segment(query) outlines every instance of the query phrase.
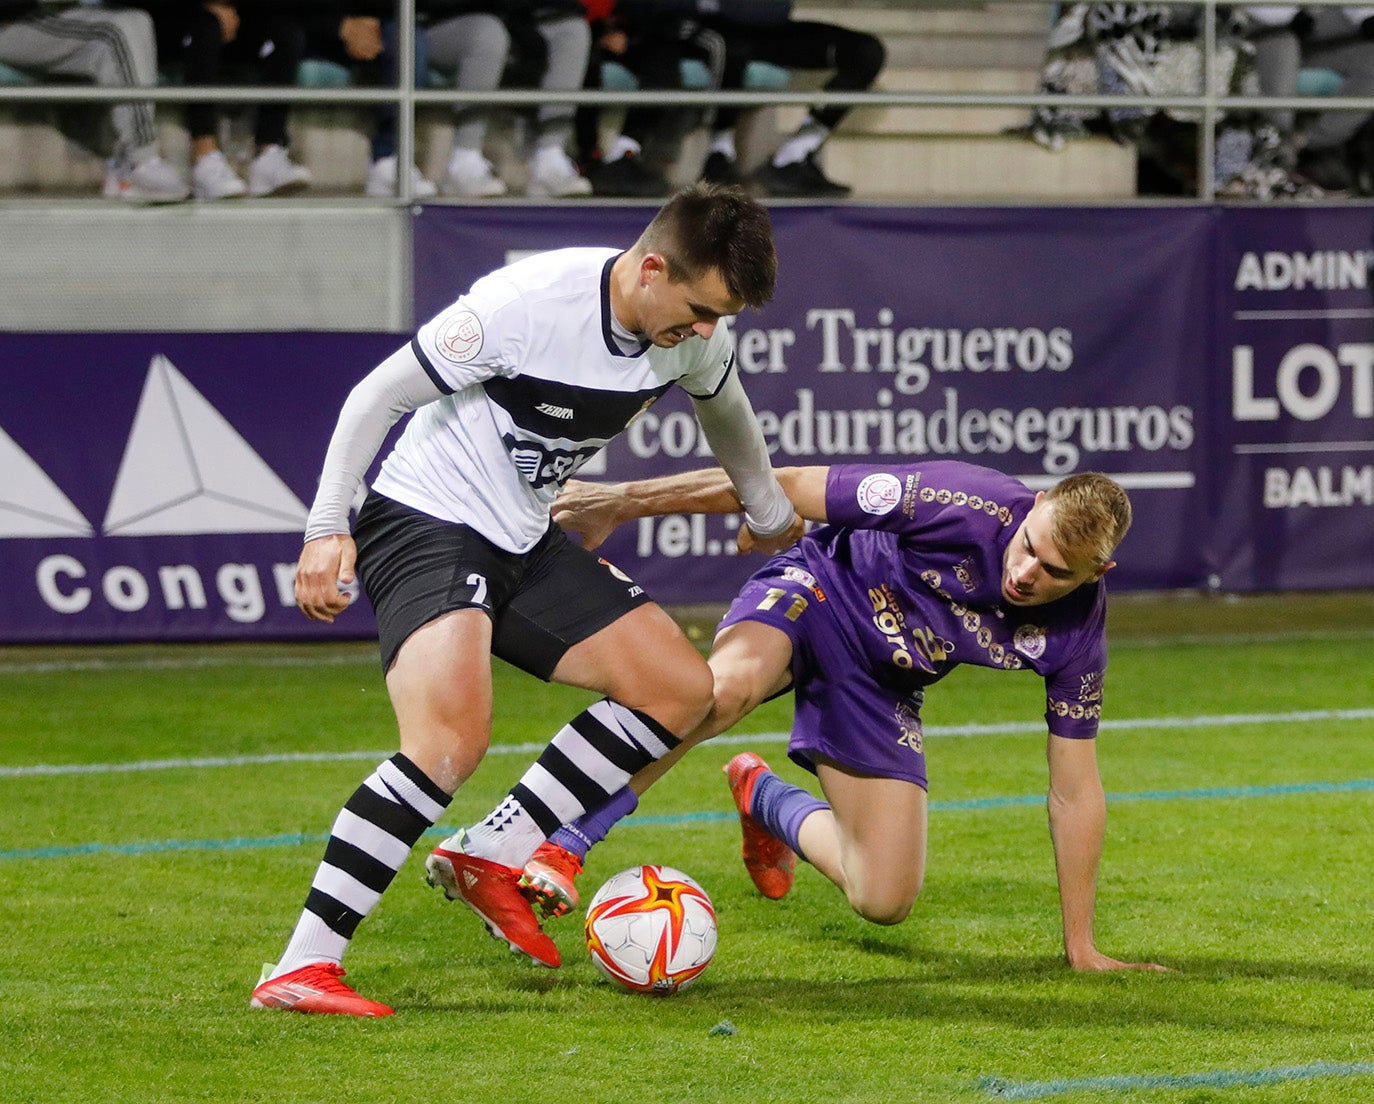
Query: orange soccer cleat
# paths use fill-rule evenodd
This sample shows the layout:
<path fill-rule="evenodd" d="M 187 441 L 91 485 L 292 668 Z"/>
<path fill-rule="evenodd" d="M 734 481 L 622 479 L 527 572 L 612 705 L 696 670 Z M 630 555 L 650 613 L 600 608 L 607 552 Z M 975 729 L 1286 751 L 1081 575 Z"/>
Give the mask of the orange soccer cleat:
<path fill-rule="evenodd" d="M 797 857 L 791 847 L 761 826 L 750 813 L 752 795 L 759 776 L 770 769 L 762 758 L 752 753 L 741 753 L 730 760 L 724 768 L 739 815 L 742 832 L 742 856 L 745 867 L 758 890 L 769 899 L 779 899 L 788 893 L 794 880 Z"/>
<path fill-rule="evenodd" d="M 514 951 L 526 955 L 540 965 L 555 968 L 562 964 L 557 946 L 541 929 L 530 903 L 520 886 L 522 871 L 440 846 L 435 848 L 426 861 L 427 883 L 442 888 L 449 900 L 462 900 L 481 918 L 492 936 L 504 942 Z"/>
<path fill-rule="evenodd" d="M 265 965 L 262 979 L 252 993 L 250 1007 L 301 1012 L 376 1017 L 393 1015 L 393 1009 L 383 1004 L 366 999 L 340 980 L 345 971 L 332 961 L 309 964 L 275 978 L 268 978 L 274 964 Z"/>

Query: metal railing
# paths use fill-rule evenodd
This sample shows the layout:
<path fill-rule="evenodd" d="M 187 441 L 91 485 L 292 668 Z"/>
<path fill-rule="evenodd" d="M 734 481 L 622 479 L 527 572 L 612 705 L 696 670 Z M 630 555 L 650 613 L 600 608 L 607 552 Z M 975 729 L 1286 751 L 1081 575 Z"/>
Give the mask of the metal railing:
<path fill-rule="evenodd" d="M 398 107 L 397 158 L 400 165 L 414 164 L 416 108 L 431 105 L 527 108 L 551 103 L 610 107 L 649 104 L 658 107 L 706 107 L 825 106 L 935 108 L 943 107 L 1103 109 L 1129 107 L 1188 111 L 1200 114 L 1198 158 L 1199 200 L 1210 201 L 1216 197 L 1212 171 L 1217 123 L 1228 113 L 1239 111 L 1374 111 L 1374 97 L 1312 96 L 1271 97 L 1212 94 L 1216 65 L 1218 0 L 1181 0 L 1206 10 L 1202 25 L 1202 89 L 1199 95 L 998 93 L 766 91 L 621 91 L 579 90 L 568 92 L 518 89 L 472 92 L 415 88 L 412 80 L 415 66 L 415 0 L 398 0 L 399 83 L 385 87 L 309 88 L 298 86 L 104 87 L 43 84 L 0 86 L 0 103 L 48 104 L 144 102 L 175 104 L 210 102 L 253 104 L 268 102 L 342 106 L 394 104 Z M 409 173 L 398 173 L 399 195 L 394 199 L 376 199 L 377 204 L 413 202 Z M 1341 0 L 1309 0 L 1300 7 L 1345 7 Z M 967 5 L 970 9 L 1011 2 L 1026 7 L 1026 0 L 985 0 Z M 894 1 L 886 4 L 868 3 L 856 6 L 917 7 Z M 1047 13 L 1057 5 L 1045 4 Z"/>

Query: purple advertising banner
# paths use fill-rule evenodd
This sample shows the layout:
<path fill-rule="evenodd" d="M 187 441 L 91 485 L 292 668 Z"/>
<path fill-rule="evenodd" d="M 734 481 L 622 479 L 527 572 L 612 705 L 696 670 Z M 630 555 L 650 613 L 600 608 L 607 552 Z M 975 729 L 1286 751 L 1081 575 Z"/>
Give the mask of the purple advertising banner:
<path fill-rule="evenodd" d="M 1129 488 L 1137 522 L 1119 551 L 1113 587 L 1245 590 L 1374 586 L 1374 307 L 1371 298 L 1374 216 L 1367 208 L 917 209 L 797 206 L 772 210 L 782 270 L 775 301 L 736 320 L 737 362 L 776 464 L 890 464 L 949 457 L 989 465 L 1043 489 L 1075 470 L 1105 470 Z M 291 584 L 305 517 L 332 428 L 350 387 L 406 338 L 403 334 L 0 334 L 0 642 L 351 638 L 374 633 L 365 601 L 330 626 L 307 622 L 294 607 Z M 652 207 L 424 207 L 414 225 L 416 321 L 438 312 L 487 272 L 525 253 L 574 244 L 629 245 L 652 215 Z M 670 516 L 622 527 L 604 551 L 662 602 L 726 602 L 758 561 L 733 555 L 738 518 Z M 620 480 L 708 466 L 712 460 L 685 396 L 674 390 L 579 472 L 583 478 Z"/>
<path fill-rule="evenodd" d="M 1216 247 L 1219 327 L 1216 410 L 1213 422 L 1215 517 L 1212 585 L 1238 590 L 1374 586 L 1374 304 L 1370 271 L 1374 261 L 1374 212 L 1365 207 L 1291 209 L 1284 219 L 1267 218 L 1265 210 L 1230 210 L 1222 221 Z"/>
<path fill-rule="evenodd" d="M 0 573 L 0 641 L 22 642 L 359 637 L 375 632 L 365 601 L 331 626 L 308 622 L 295 607 L 291 584 L 309 503 L 337 413 L 352 384 L 404 339 L 395 335 L 249 334 L 164 335 L 3 335 L 0 339 Z"/>
<path fill-rule="evenodd" d="M 1138 522 L 1121 550 L 1113 584 L 1133 588 L 1200 587 L 1207 575 L 1201 539 L 1207 506 L 1197 482 L 1206 466 L 1202 437 L 1211 326 L 1210 209 L 921 209 L 779 207 L 772 212 L 780 260 L 778 295 L 764 310 L 741 315 L 735 326 L 739 366 L 777 465 L 904 462 L 951 457 L 995 467 L 1042 489 L 1075 470 L 1107 470 L 1132 492 Z M 502 213 L 481 219 L 451 208 L 425 210 L 417 228 L 416 297 L 426 310 L 438 311 L 486 270 L 515 254 L 564 244 L 629 244 L 653 212 L 617 210 L 595 233 L 595 212 Z M 670 517 L 623 528 L 606 543 L 606 554 L 663 602 L 726 601 L 756 563 L 730 560 L 738 519 Z M 605 463 L 587 478 L 627 479 L 708 465 L 712 461 L 684 396 L 672 391 L 606 450 Z"/>

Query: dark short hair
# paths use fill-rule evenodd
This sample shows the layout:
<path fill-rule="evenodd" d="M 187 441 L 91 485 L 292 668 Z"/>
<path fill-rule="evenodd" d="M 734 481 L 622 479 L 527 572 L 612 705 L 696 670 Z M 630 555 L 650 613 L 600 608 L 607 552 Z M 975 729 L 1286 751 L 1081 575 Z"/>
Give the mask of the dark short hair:
<path fill-rule="evenodd" d="M 730 295 L 757 309 L 772 299 L 776 287 L 777 261 L 768 209 L 737 186 L 696 183 L 678 192 L 663 206 L 640 237 L 636 247 L 642 252 L 659 252 L 666 261 L 668 278 L 674 282 L 695 281 L 711 270 L 719 272 Z"/>

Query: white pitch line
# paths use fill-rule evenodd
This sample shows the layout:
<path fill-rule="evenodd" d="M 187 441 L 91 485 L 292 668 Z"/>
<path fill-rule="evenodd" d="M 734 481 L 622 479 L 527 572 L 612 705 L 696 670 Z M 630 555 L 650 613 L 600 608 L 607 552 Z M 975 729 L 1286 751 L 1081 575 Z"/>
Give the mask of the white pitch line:
<path fill-rule="evenodd" d="M 112 671 L 213 669 L 234 666 L 265 668 L 281 667 L 292 668 L 361 666 L 379 672 L 375 649 L 353 651 L 317 652 L 305 655 L 276 654 L 259 656 L 229 655 L 170 656 L 57 660 L 0 660 L 0 676 Z M 1114 639 L 1110 642 L 1113 649 L 1199 644 L 1236 645 L 1283 642 L 1338 641 L 1374 637 L 1374 629 L 1330 629 L 1221 634 L 1171 634 L 1156 636 Z M 1212 612 L 1199 608 L 1199 615 Z"/>
<path fill-rule="evenodd" d="M 132 657 L 125 659 L 24 660 L 0 661 L 0 674 L 41 674 L 94 671 L 211 669 L 230 666 L 263 667 L 294 667 L 363 665 L 375 668 L 380 664 L 375 650 L 353 653 L 316 653 L 312 655 L 273 655 L 259 656 L 227 655 L 144 657 Z"/>
<path fill-rule="evenodd" d="M 128 773 L 183 769 L 198 769 L 360 760 L 381 761 L 394 753 L 385 749 L 341 752 L 304 752 L 241 756 L 183 758 L 88 764 L 37 764 L 0 767 L 0 778 Z M 1104 721 L 1099 728 L 1104 731 L 1129 731 L 1145 729 L 1171 729 L 1255 725 L 1354 721 L 1374 719 L 1374 707 L 1364 708 L 1182 717 L 1133 718 Z M 923 734 L 928 738 L 971 737 L 997 735 L 1034 735 L 1046 732 L 1043 724 L 1022 722 L 932 727 Z M 784 731 L 720 736 L 711 741 L 718 746 L 785 742 L 790 735 Z M 543 750 L 547 743 L 492 745 L 488 755 L 534 755 Z"/>

